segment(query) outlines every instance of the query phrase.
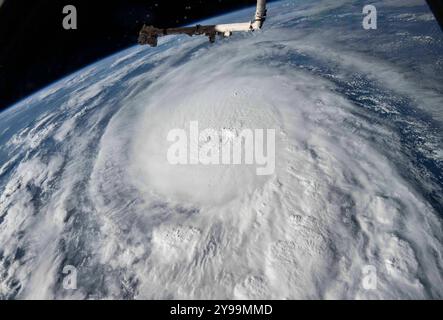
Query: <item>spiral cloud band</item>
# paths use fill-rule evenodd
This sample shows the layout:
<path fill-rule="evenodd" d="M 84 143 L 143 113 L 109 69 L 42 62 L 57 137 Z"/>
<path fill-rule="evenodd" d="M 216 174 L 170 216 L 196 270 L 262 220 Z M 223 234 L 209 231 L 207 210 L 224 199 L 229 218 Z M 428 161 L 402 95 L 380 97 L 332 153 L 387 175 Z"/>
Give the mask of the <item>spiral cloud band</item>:
<path fill-rule="evenodd" d="M 420 42 L 423 50 L 442 50 L 442 39 L 427 38 L 406 24 L 402 25 L 409 36 L 382 34 L 375 40 L 363 30 L 351 30 L 342 24 L 341 16 L 349 14 L 358 26 L 362 16 L 359 2 L 326 1 L 312 5 L 298 0 L 271 3 L 267 27 L 252 34 L 239 34 L 211 45 L 201 38 L 174 37 L 161 39 L 157 49 L 134 47 L 87 68 L 42 91 L 0 115 L 0 297 L 47 298 L 266 299 L 319 298 L 443 298 L 442 167 L 442 81 L 427 82 L 422 79 L 438 80 L 438 74 L 430 67 L 436 60 L 411 61 L 404 53 L 410 43 Z M 257 175 L 257 163 L 232 165 L 175 165 L 168 162 L 169 132 L 179 129 L 187 131 L 194 120 L 201 129 L 239 133 L 246 129 L 275 130 L 275 168 L 270 175 Z M 378 6 L 390 14 L 385 23 L 396 26 L 411 18 L 407 7 L 399 9 L 394 1 Z M 62 269 L 69 264 L 78 270 L 77 290 L 64 290 Z M 376 288 L 369 290 L 362 285 L 368 265 L 376 270 Z M 216 20 L 243 21 L 251 12 L 245 9 Z M 428 24 L 436 23 L 424 13 L 411 16 Z M 414 73 L 404 66 L 415 62 Z M 394 50 L 398 59 L 389 59 Z"/>

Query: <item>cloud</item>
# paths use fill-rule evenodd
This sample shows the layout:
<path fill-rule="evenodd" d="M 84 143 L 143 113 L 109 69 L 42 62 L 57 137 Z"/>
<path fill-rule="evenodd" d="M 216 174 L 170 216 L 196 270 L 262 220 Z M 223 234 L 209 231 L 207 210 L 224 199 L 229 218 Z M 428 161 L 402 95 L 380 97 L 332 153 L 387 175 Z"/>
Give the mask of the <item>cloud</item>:
<path fill-rule="evenodd" d="M 0 131 L 13 136 L 0 146 L 0 275 L 0 299 L 102 298 L 181 299 L 288 299 L 329 298 L 357 299 L 442 298 L 441 257 L 432 253 L 442 251 L 441 222 L 431 203 L 421 195 L 420 184 L 435 196 L 442 193 L 427 180 L 434 173 L 414 164 L 418 154 L 440 172 L 441 164 L 425 156 L 423 149 L 439 150 L 429 143 L 440 131 L 419 122 L 425 111 L 441 105 L 438 87 L 419 89 L 423 78 L 432 76 L 437 69 L 417 68 L 418 77 L 406 76 L 401 66 L 371 56 L 376 48 L 393 51 L 378 43 L 391 43 L 394 35 L 369 43 L 355 39 L 340 21 L 335 28 L 324 13 L 305 19 L 298 10 L 287 10 L 295 1 L 270 5 L 270 20 L 260 33 L 238 35 L 210 46 L 206 38 L 163 37 L 157 48 L 134 47 L 81 71 L 31 97 L 0 116 Z M 183 166 L 172 168 L 166 159 L 168 130 L 188 127 L 190 121 L 198 121 L 200 128 L 257 129 L 276 129 L 276 176 L 259 181 L 254 167 Z M 69 292 L 62 289 L 60 278 L 66 262 L 80 269 L 79 290 Z M 368 265 L 377 268 L 377 291 L 361 290 L 362 273 Z M 249 10 L 222 19 L 243 21 Z M 317 6 L 305 8 L 312 14 Z M 415 104 L 424 105 L 415 112 Z"/>

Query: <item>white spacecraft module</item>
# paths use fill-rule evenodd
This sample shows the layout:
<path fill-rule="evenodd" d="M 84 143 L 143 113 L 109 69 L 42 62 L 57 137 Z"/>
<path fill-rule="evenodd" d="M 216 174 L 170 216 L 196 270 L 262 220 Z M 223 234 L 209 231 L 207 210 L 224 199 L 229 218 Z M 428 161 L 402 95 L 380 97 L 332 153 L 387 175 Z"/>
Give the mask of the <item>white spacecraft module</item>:
<path fill-rule="evenodd" d="M 208 36 L 211 43 L 215 42 L 216 36 L 219 35 L 225 37 L 231 36 L 233 32 L 246 32 L 261 29 L 265 21 L 267 12 L 266 7 L 266 0 L 257 0 L 257 7 L 255 17 L 251 22 L 203 26 L 199 25 L 191 27 L 169 28 L 163 29 L 144 25 L 140 32 L 138 42 L 142 45 L 149 45 L 152 47 L 156 47 L 158 43 L 158 37 L 169 35 L 186 34 L 190 36 L 197 35 L 203 35 Z"/>

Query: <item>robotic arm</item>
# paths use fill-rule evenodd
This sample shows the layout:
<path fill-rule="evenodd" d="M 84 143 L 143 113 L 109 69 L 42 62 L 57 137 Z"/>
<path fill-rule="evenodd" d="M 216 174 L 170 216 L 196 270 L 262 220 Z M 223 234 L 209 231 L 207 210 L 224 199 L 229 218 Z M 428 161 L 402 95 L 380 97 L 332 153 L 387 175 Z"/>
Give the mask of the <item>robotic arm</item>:
<path fill-rule="evenodd" d="M 138 42 L 142 45 L 149 45 L 152 47 L 156 47 L 158 43 L 158 38 L 162 36 L 182 34 L 186 34 L 190 36 L 197 35 L 204 35 L 208 37 L 211 43 L 215 42 L 217 35 L 227 37 L 231 36 L 233 32 L 244 32 L 253 31 L 261 29 L 266 19 L 267 10 L 266 9 L 266 0 L 257 0 L 257 6 L 256 13 L 254 18 L 251 22 L 245 23 L 224 24 L 204 26 L 199 25 L 192 27 L 170 28 L 162 29 L 144 25 L 140 32 Z"/>

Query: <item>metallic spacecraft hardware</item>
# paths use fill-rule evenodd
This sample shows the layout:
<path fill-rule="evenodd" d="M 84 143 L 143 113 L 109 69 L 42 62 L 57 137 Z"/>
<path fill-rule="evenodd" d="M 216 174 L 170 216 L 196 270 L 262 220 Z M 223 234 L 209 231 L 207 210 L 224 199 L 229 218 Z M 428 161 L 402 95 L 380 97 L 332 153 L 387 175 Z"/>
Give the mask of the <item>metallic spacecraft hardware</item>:
<path fill-rule="evenodd" d="M 158 43 L 158 38 L 162 36 L 184 34 L 189 36 L 200 35 L 204 35 L 208 37 L 211 43 L 215 42 L 217 36 L 229 37 L 235 32 L 244 32 L 253 31 L 261 29 L 266 19 L 267 10 L 266 7 L 266 0 L 257 0 L 257 6 L 256 13 L 254 18 L 251 22 L 243 23 L 224 24 L 204 26 L 200 25 L 189 27 L 169 28 L 163 29 L 144 25 L 140 32 L 138 42 L 142 45 L 149 45 L 152 47 L 156 47 Z"/>

